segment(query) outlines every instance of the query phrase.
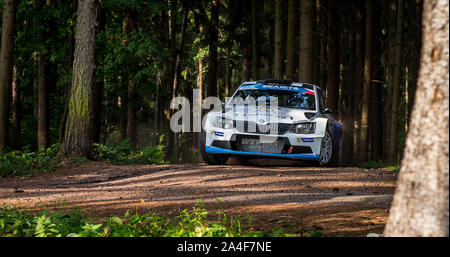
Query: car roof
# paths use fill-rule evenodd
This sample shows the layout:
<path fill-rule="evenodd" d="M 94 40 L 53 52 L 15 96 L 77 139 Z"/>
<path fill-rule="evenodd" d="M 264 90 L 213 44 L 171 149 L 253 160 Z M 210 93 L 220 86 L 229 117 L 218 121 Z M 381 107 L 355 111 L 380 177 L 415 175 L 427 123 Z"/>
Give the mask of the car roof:
<path fill-rule="evenodd" d="M 264 79 L 266 80 L 251 81 L 247 81 L 242 83 L 242 85 L 246 85 L 263 84 L 267 84 L 286 85 L 300 87 L 313 90 L 315 88 L 319 89 L 317 90 L 321 90 L 321 88 L 319 86 L 309 83 L 293 82 L 288 80 L 278 79 Z"/>

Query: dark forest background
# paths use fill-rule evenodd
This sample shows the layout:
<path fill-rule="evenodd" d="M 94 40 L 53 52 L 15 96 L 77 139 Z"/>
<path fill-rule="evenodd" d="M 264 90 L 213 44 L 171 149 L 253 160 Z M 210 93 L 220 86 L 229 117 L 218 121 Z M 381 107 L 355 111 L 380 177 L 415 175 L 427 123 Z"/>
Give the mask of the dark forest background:
<path fill-rule="evenodd" d="M 348 1 L 326 0 L 266 0 L 262 1 L 204 0 L 193 1 L 181 0 L 103 0 L 99 3 L 95 52 L 96 67 L 93 94 L 93 118 L 92 141 L 101 144 L 128 144 L 131 149 L 160 145 L 164 147 L 167 158 L 174 162 L 193 162 L 198 160 L 197 148 L 198 134 L 192 133 L 173 134 L 170 130 L 170 99 L 178 95 L 192 99 L 192 89 L 201 88 L 203 96 L 228 96 L 244 81 L 275 77 L 316 84 L 326 91 L 328 107 L 332 109 L 336 118 L 343 123 L 343 164 L 352 164 L 380 160 L 392 163 L 401 159 L 417 82 L 421 44 L 421 24 L 422 0 Z M 40 150 L 63 141 L 67 122 L 69 94 L 72 83 L 77 12 L 77 1 L 47 0 L 0 0 L 15 5 L 14 33 L 10 34 L 9 41 L 13 43 L 13 52 L 11 81 L 0 79 L 0 87 L 6 96 L 0 99 L 0 106 L 6 118 L 1 121 L 6 128 L 0 131 L 7 140 L 0 141 L 0 151 L 19 149 Z M 2 30 L 12 21 L 3 18 Z M 4 39 L 1 46 L 3 51 L 9 43 Z M 0 66 L 5 65 L 6 59 L 1 59 Z"/>

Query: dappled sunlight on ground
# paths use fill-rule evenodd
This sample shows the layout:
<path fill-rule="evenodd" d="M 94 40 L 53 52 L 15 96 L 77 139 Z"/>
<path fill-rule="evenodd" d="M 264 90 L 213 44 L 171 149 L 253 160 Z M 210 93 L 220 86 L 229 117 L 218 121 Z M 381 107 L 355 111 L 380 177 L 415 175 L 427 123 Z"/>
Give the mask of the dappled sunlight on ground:
<path fill-rule="evenodd" d="M 217 218 L 216 211 L 223 211 L 229 215 L 234 215 L 248 218 L 249 213 L 256 229 L 269 230 L 274 227 L 280 226 L 287 230 L 312 230 L 321 231 L 326 236 L 364 236 L 369 232 L 382 233 L 395 188 L 395 178 L 389 170 L 367 170 L 356 168 L 329 168 L 302 166 L 252 166 L 230 165 L 217 166 L 195 165 L 142 165 L 116 166 L 99 162 L 89 162 L 64 168 L 52 173 L 30 178 L 4 179 L 0 181 L 0 205 L 7 205 L 36 210 L 47 205 L 49 209 L 68 209 L 78 206 L 85 208 L 93 215 L 122 215 L 128 209 L 140 212 L 151 211 L 170 214 L 179 209 L 192 208 L 200 198 L 210 213 L 211 220 Z"/>

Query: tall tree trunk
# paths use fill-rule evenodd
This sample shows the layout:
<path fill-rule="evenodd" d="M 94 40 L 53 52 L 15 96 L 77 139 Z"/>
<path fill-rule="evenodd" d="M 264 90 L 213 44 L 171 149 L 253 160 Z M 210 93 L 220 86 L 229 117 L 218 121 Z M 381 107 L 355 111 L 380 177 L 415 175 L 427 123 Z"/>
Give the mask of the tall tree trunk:
<path fill-rule="evenodd" d="M 342 92 L 342 101 L 339 110 L 342 114 L 339 115 L 340 119 L 342 122 L 342 146 L 346 146 L 341 148 L 341 164 L 347 165 L 352 163 L 353 159 L 353 128 L 355 112 L 354 111 L 354 96 L 355 84 L 353 83 L 353 79 L 355 67 L 355 52 L 353 51 L 356 39 L 353 27 L 348 30 L 348 36 L 341 37 L 342 43 L 340 44 L 345 51 L 341 51 L 340 56 L 341 69 L 343 73 L 340 85 Z M 353 12 L 348 14 L 351 19 L 348 20 L 353 21 L 355 13 Z M 352 9 L 354 4 L 351 4 Z"/>
<path fill-rule="evenodd" d="M 17 149 L 19 149 L 21 144 L 20 145 L 21 129 L 21 90 L 16 67 L 14 67 L 13 70 L 12 94 L 13 112 L 12 116 L 13 140 L 14 144 L 13 147 Z"/>
<path fill-rule="evenodd" d="M 257 37 L 258 33 L 257 18 L 257 2 L 256 0 L 252 0 L 251 2 L 252 14 L 252 63 L 252 78 L 253 80 L 257 80 L 259 79 L 258 68 L 258 58 L 259 60 L 258 53 L 258 46 Z"/>
<path fill-rule="evenodd" d="M 174 72 L 172 91 L 172 99 L 174 99 L 177 95 L 177 90 L 179 78 L 180 68 L 182 58 L 182 54 L 184 50 L 184 44 L 185 32 L 187 24 L 188 9 L 184 1 L 183 4 L 183 21 L 180 34 L 181 34 L 180 39 L 180 44 L 181 45 L 177 46 L 176 53 L 176 59 L 175 63 Z M 172 144 L 173 149 L 172 154 L 173 152 L 172 158 L 173 156 L 175 163 L 178 159 L 178 135 L 176 132 L 173 138 L 173 146 Z M 174 111 L 173 109 L 172 112 Z"/>
<path fill-rule="evenodd" d="M 11 87 L 13 72 L 13 61 L 15 32 L 16 10 L 17 0 L 3 0 L 3 7 L 2 30 L 1 40 L 0 61 L 0 152 L 4 150 L 7 146 L 8 142 L 9 116 L 11 92 Z"/>
<path fill-rule="evenodd" d="M 129 73 L 127 84 L 128 84 L 127 95 L 127 107 L 126 138 L 129 139 L 130 147 L 132 149 L 136 149 L 137 145 L 137 104 L 138 96 L 136 92 L 135 86 L 132 79 Z M 130 10 L 125 10 L 125 16 L 123 20 L 123 30 L 128 36 L 127 42 L 129 42 L 131 35 L 130 35 L 134 28 L 134 25 L 132 16 L 133 16 Z"/>
<path fill-rule="evenodd" d="M 262 58 L 264 69 L 263 74 L 263 78 L 269 78 L 273 77 L 273 72 L 272 68 L 273 64 L 273 55 L 272 51 L 274 50 L 273 44 L 274 40 L 273 33 L 273 21 L 268 18 L 264 18 L 264 27 L 263 32 L 264 38 L 262 46 L 263 51 L 262 52 Z M 274 0 L 263 0 L 264 5 L 263 10 L 264 17 L 272 17 L 274 6 Z"/>
<path fill-rule="evenodd" d="M 174 73 L 172 87 L 172 98 L 175 98 L 177 95 L 177 90 L 179 79 L 180 68 L 181 66 L 182 54 L 184 50 L 185 32 L 187 24 L 187 20 L 188 12 L 187 6 L 183 5 L 183 21 L 180 34 L 180 39 L 179 46 L 177 46 L 176 51 L 176 56 L 174 69 Z"/>
<path fill-rule="evenodd" d="M 158 129 L 159 128 L 159 124 L 160 116 L 159 118 L 160 112 L 160 104 L 159 100 L 160 96 L 160 91 L 162 86 L 161 77 L 161 70 L 159 70 L 157 71 L 156 84 L 156 93 L 154 97 L 154 105 L 155 103 L 154 110 L 154 121 L 153 119 L 154 124 L 154 128 Z"/>
<path fill-rule="evenodd" d="M 340 115 L 339 113 L 340 120 L 342 123 L 342 140 L 341 145 L 342 143 L 341 155 L 342 159 L 340 161 L 341 164 L 347 165 L 351 163 L 353 158 L 353 133 L 352 135 L 353 130 L 354 114 L 353 109 L 354 109 L 352 91 L 355 86 L 351 83 L 342 83 L 342 90 L 343 94 L 342 104 L 339 109 Z"/>
<path fill-rule="evenodd" d="M 58 141 L 61 145 L 62 143 L 64 138 L 66 121 L 67 121 L 68 110 L 69 100 L 70 88 L 70 84 L 69 84 L 65 86 L 64 95 L 65 100 L 64 103 L 64 109 L 59 125 Z"/>
<path fill-rule="evenodd" d="M 165 100 L 161 101 L 161 109 L 162 118 L 164 118 L 161 123 L 165 129 L 169 129 L 170 116 L 171 116 L 170 102 L 172 97 L 171 91 L 175 70 L 174 70 L 176 59 L 176 39 L 178 27 L 177 25 L 178 9 L 178 0 L 169 0 L 169 6 L 167 22 L 168 35 L 168 39 L 170 52 L 170 58 L 167 58 L 167 63 L 165 64 L 167 67 L 167 71 L 165 77 L 163 81 L 164 85 L 162 86 L 161 91 L 163 95 Z M 169 134 L 170 141 L 172 134 Z"/>
<path fill-rule="evenodd" d="M 286 79 L 291 80 L 295 80 L 295 55 L 296 57 L 295 50 L 295 41 L 296 43 L 295 36 L 296 21 L 295 16 L 295 4 L 296 0 L 289 0 L 288 5 L 288 18 L 287 39 L 286 46 L 287 44 L 286 65 Z"/>
<path fill-rule="evenodd" d="M 202 48 L 201 49 L 200 47 L 198 52 L 200 57 L 198 59 L 198 70 L 196 84 L 198 91 L 199 89 L 199 93 L 198 97 L 201 99 L 197 99 L 200 101 L 194 101 L 194 103 L 197 107 L 200 113 L 200 122 L 201 124 L 202 110 L 202 98 L 203 92 L 202 94 L 203 86 L 203 57 L 201 56 Z M 201 127 L 200 132 L 194 132 L 194 136 L 195 138 L 194 142 L 195 146 L 196 149 L 200 149 L 201 143 L 201 133 L 202 129 Z M 202 158 L 200 153 L 198 153 L 197 159 L 199 162 L 203 159 Z M 193 122 L 196 122 L 195 118 Z"/>
<path fill-rule="evenodd" d="M 176 37 L 177 25 L 176 20 L 177 16 L 176 14 L 178 6 L 178 0 L 169 0 L 170 3 L 169 4 L 170 8 L 169 13 L 169 20 L 168 18 L 169 26 L 169 36 L 171 52 L 174 53 L 176 48 Z"/>
<path fill-rule="evenodd" d="M 137 132 L 136 120 L 131 120 L 137 118 L 137 113 L 134 111 L 137 110 L 136 106 L 131 105 L 136 104 L 135 99 L 136 98 L 133 87 L 132 81 L 128 74 L 122 74 L 119 80 L 119 87 L 120 117 L 120 121 L 119 125 L 121 134 L 121 141 L 128 139 L 130 142 L 130 147 L 134 149 L 136 145 L 132 146 L 131 144 L 136 143 L 137 139 Z M 131 16 L 130 10 L 125 10 L 123 14 L 122 27 L 122 31 L 126 34 L 128 38 L 121 43 L 125 46 L 129 40 L 130 34 L 133 29 L 133 20 Z M 136 130 L 130 131 L 129 128 L 136 129 Z M 169 28 L 169 34 L 172 32 Z M 171 5 L 173 4 L 171 1 Z M 170 46 L 172 47 L 172 43 Z"/>
<path fill-rule="evenodd" d="M 136 149 L 137 145 L 137 103 L 138 97 L 134 87 L 133 83 L 130 79 L 128 82 L 128 91 L 127 118 L 127 137 L 129 140 L 130 145 L 131 149 Z"/>
<path fill-rule="evenodd" d="M 118 101 L 120 104 L 119 109 L 120 107 L 120 117 L 119 126 L 121 138 L 122 141 L 126 139 L 127 137 L 127 128 L 128 116 L 127 118 L 128 112 L 128 89 L 127 85 L 128 85 L 124 78 L 123 77 L 119 79 L 119 94 Z"/>
<path fill-rule="evenodd" d="M 38 98 L 38 115 L 37 138 L 37 147 L 40 152 L 44 150 L 48 145 L 49 132 L 48 101 L 48 83 L 47 79 L 48 75 L 48 67 L 46 55 L 44 53 L 43 49 L 38 49 L 37 54 L 37 76 Z M 43 24 L 42 20 L 37 20 L 37 24 L 39 24 L 41 30 L 38 34 L 38 40 L 42 43 L 46 36 L 43 30 L 47 24 Z M 36 0 L 36 7 L 37 11 L 41 11 L 45 2 L 42 0 Z"/>
<path fill-rule="evenodd" d="M 48 101 L 47 74 L 48 70 L 44 54 L 40 51 L 38 54 L 38 61 L 37 65 L 38 69 L 38 103 L 38 142 L 37 147 L 38 145 L 38 151 L 43 151 L 48 145 L 49 130 L 48 125 L 49 125 L 48 114 Z"/>
<path fill-rule="evenodd" d="M 384 140 L 384 145 L 385 159 L 389 161 L 390 143 L 390 134 L 392 103 L 393 74 L 395 51 L 395 36 L 396 36 L 394 23 L 395 25 L 397 11 L 396 0 L 389 0 L 388 8 L 388 12 L 387 39 L 387 53 L 385 58 L 386 60 L 386 97 L 384 107 L 385 118 L 384 129 L 385 133 Z"/>
<path fill-rule="evenodd" d="M 64 140 L 60 150 L 63 155 L 70 156 L 91 156 L 93 117 L 93 103 L 92 92 L 95 81 L 95 73 L 96 67 L 95 58 L 97 19 L 99 4 L 99 0 L 79 0 L 78 3 L 76 33 L 76 39 L 73 68 L 72 83 L 69 99 L 68 114 L 66 125 Z"/>
<path fill-rule="evenodd" d="M 353 78 L 354 90 L 354 115 L 353 138 L 353 156 L 356 160 L 359 155 L 359 146 L 360 138 L 361 106 L 363 79 L 363 60 L 362 62 L 363 54 L 363 30 L 364 26 L 362 16 L 362 11 L 361 4 L 359 1 L 355 3 L 355 62 L 355 69 Z"/>
<path fill-rule="evenodd" d="M 94 115 L 93 120 L 93 143 L 100 143 L 100 138 L 102 123 L 102 103 L 103 95 L 104 81 L 104 77 L 103 73 L 99 73 L 100 77 L 101 78 L 96 81 L 93 92 L 93 106 L 94 110 L 93 115 Z M 106 23 L 106 14 L 104 10 L 100 9 L 99 14 L 98 31 L 104 31 Z M 101 48 L 105 47 L 105 45 L 100 45 Z"/>
<path fill-rule="evenodd" d="M 313 31 L 313 53 L 312 57 L 313 61 L 313 72 L 312 80 L 315 85 L 319 85 L 320 79 L 320 58 L 321 60 L 320 51 L 320 30 L 321 30 L 319 26 L 319 12 L 320 0 L 313 0 L 312 17 L 313 15 L 313 27 L 312 25 Z"/>
<path fill-rule="evenodd" d="M 359 158 L 359 162 L 363 162 L 367 161 L 367 157 L 369 137 L 369 123 L 370 119 L 369 115 L 370 111 L 370 97 L 372 77 L 371 78 L 372 66 L 372 26 L 372 4 L 371 0 L 366 0 L 366 13 L 365 32 L 366 36 L 365 41 L 364 73 L 363 89 L 362 102 L 361 125 L 360 131 L 361 131 L 360 141 Z"/>
<path fill-rule="evenodd" d="M 398 119 L 399 101 L 400 79 L 400 73 L 401 71 L 400 62 L 402 47 L 401 49 L 402 43 L 403 19 L 403 0 L 399 0 L 397 3 L 397 20 L 396 27 L 395 50 L 394 69 L 393 73 L 392 104 L 390 126 L 389 149 L 389 161 L 395 161 L 397 158 L 397 129 Z"/>
<path fill-rule="evenodd" d="M 327 74 L 327 40 L 328 42 L 327 16 L 328 0 L 319 0 L 319 24 L 320 32 L 319 30 L 320 56 L 320 65 L 319 84 L 322 90 L 326 90 Z"/>
<path fill-rule="evenodd" d="M 314 48 L 313 43 L 313 33 L 314 29 L 313 26 L 315 17 L 314 16 L 314 11 L 315 5 L 313 0 L 301 0 L 300 3 L 300 26 L 299 49 L 299 71 L 298 78 L 299 82 L 313 83 L 314 58 L 313 55 Z M 338 57 L 336 57 L 336 58 L 338 62 Z"/>
<path fill-rule="evenodd" d="M 409 124 L 415 98 L 414 98 L 416 90 L 419 70 L 420 58 L 421 48 L 422 42 L 420 33 L 416 33 L 421 29 L 422 17 L 422 9 L 423 1 L 419 0 L 414 2 L 406 2 L 412 5 L 414 10 L 412 16 L 414 18 L 418 18 L 418 22 L 411 25 L 413 25 L 410 29 L 410 35 L 412 36 L 413 52 L 413 60 L 409 64 L 409 70 L 411 74 L 410 78 L 410 82 L 407 93 L 409 98 L 407 109 L 408 116 L 407 118 Z"/>
<path fill-rule="evenodd" d="M 329 0 L 329 14 L 328 19 L 329 23 L 328 32 L 329 36 L 328 47 L 328 65 L 327 86 L 326 90 L 327 94 L 327 105 L 334 113 L 338 113 L 339 84 L 339 23 L 338 19 L 339 19 L 336 6 L 337 4 L 335 0 Z"/>
<path fill-rule="evenodd" d="M 282 5 L 283 1 L 281 0 L 275 0 L 275 37 L 274 42 L 275 40 L 274 49 L 274 77 L 277 78 L 283 78 L 282 70 L 283 60 L 282 56 L 283 38 L 283 33 L 282 35 L 283 30 L 282 13 Z"/>
<path fill-rule="evenodd" d="M 232 73 L 231 60 L 231 52 L 230 48 L 232 47 L 228 47 L 226 50 L 226 61 L 225 66 L 226 64 L 225 71 L 225 96 L 228 97 L 230 92 L 231 86 L 232 81 L 231 83 L 232 76 L 231 78 Z"/>
<path fill-rule="evenodd" d="M 210 25 L 208 30 L 209 38 L 209 48 L 208 77 L 207 96 L 217 96 L 217 68 L 218 62 L 217 57 L 218 37 L 218 33 L 217 28 L 219 24 L 219 20 L 220 2 L 219 0 L 212 0 L 211 14 L 211 18 Z"/>
<path fill-rule="evenodd" d="M 68 112 L 69 101 L 69 97 L 71 86 L 70 82 L 64 85 L 64 100 L 65 98 L 64 105 L 64 109 L 63 114 L 59 123 L 59 126 L 58 141 L 61 145 L 62 144 L 64 137 L 67 118 Z M 68 64 L 73 65 L 74 55 L 75 42 L 75 38 L 73 35 L 70 39 L 68 55 L 67 62 Z"/>
<path fill-rule="evenodd" d="M 201 58 L 198 58 L 198 71 L 196 83 L 198 88 L 200 92 L 200 97 L 202 97 L 203 83 L 203 57 L 199 57 Z M 199 48 L 199 56 L 202 51 L 202 48 Z M 201 101 L 198 103 L 201 108 L 201 103 Z M 200 107 L 200 111 L 201 109 Z"/>
<path fill-rule="evenodd" d="M 384 232 L 384 236 L 436 236 L 449 237 L 449 136 L 448 132 L 449 122 L 449 14 L 449 0 L 433 1 L 425 0 L 424 3 L 422 28 L 423 28 L 421 59 L 417 91 L 417 95 L 411 116 L 410 129 L 408 133 L 397 187 L 387 224 Z"/>
<path fill-rule="evenodd" d="M 168 15 L 169 15 L 168 21 L 169 37 L 169 44 L 171 56 L 170 57 L 170 63 L 168 66 L 168 76 L 167 80 L 172 83 L 175 71 L 174 68 L 174 64 L 176 60 L 176 45 L 177 25 L 177 21 L 176 23 L 177 18 L 178 0 L 169 0 L 169 7 L 170 7 Z M 170 94 L 168 100 L 170 101 Z"/>
<path fill-rule="evenodd" d="M 375 39 L 372 42 L 372 55 L 378 58 L 372 58 L 372 74 L 373 80 L 377 82 L 372 85 L 371 98 L 371 106 L 370 110 L 371 122 L 371 128 L 370 132 L 371 136 L 370 145 L 370 159 L 377 160 L 381 159 L 382 151 L 382 140 L 383 122 L 382 111 L 383 113 L 382 95 L 383 89 L 382 84 L 378 82 L 383 80 L 384 75 L 381 58 L 382 54 L 382 49 L 381 40 L 379 40 L 377 36 L 382 34 L 382 30 L 381 26 L 374 26 L 372 33 L 375 35 Z M 374 2 L 373 15 L 373 24 L 381 24 L 381 13 L 378 2 Z"/>

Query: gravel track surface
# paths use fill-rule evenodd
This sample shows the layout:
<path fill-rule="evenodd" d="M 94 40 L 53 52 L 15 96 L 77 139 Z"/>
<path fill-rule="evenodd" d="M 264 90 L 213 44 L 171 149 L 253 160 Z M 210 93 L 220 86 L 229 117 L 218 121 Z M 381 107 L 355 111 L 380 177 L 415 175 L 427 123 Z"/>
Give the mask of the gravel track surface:
<path fill-rule="evenodd" d="M 61 168 L 54 172 L 33 177 L 0 179 L 0 206 L 7 205 L 29 209 L 33 211 L 44 205 L 52 209 L 62 209 L 77 206 L 83 207 L 95 215 L 123 215 L 126 210 L 130 209 L 142 212 L 149 210 L 174 216 L 178 209 L 191 208 L 201 198 L 213 220 L 217 218 L 216 211 L 224 211 L 229 216 L 240 216 L 248 220 L 247 214 L 251 215 L 255 229 L 269 231 L 275 227 L 283 227 L 285 231 L 308 230 L 320 231 L 326 236 L 364 236 L 369 233 L 382 233 L 386 222 L 395 187 L 396 179 L 390 171 L 382 169 L 332 168 L 279 164 L 272 160 L 262 160 L 249 166 L 235 165 L 210 166 L 206 165 L 141 165 L 117 166 L 100 162 L 88 162 Z"/>

